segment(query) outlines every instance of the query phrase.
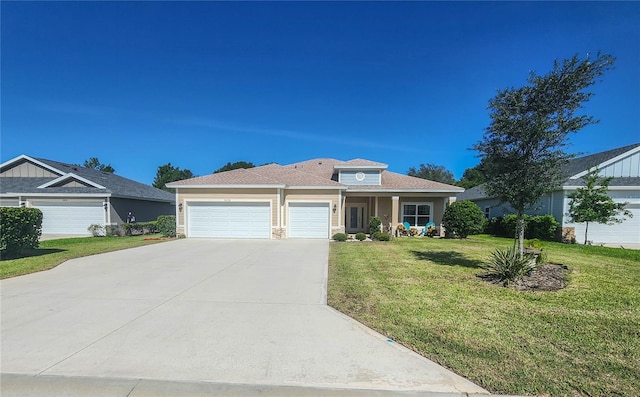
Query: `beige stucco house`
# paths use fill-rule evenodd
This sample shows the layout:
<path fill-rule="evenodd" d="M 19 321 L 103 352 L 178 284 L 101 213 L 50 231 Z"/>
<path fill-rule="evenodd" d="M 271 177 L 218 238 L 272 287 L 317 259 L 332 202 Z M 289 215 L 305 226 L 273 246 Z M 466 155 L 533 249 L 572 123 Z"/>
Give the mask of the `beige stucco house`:
<path fill-rule="evenodd" d="M 166 186 L 176 189 L 177 232 L 191 237 L 242 238 L 329 238 L 337 232 L 355 233 L 369 231 L 369 220 L 373 215 L 381 218 L 384 230 L 395 232 L 398 224 L 405 222 L 420 229 L 430 221 L 440 226 L 445 208 L 463 188 L 387 171 L 387 164 L 361 159 L 346 161 L 322 158 L 286 165 L 271 164 L 249 169 L 238 169 L 170 183 Z"/>

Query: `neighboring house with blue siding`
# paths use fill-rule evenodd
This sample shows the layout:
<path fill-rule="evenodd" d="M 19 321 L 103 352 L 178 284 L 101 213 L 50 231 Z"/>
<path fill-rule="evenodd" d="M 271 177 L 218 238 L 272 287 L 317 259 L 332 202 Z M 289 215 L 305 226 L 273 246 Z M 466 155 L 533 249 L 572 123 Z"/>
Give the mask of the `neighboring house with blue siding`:
<path fill-rule="evenodd" d="M 530 215 L 543 215 L 550 214 L 561 224 L 564 237 L 574 236 L 578 242 L 582 242 L 586 225 L 582 223 L 572 223 L 567 215 L 570 201 L 568 195 L 585 185 L 584 177 L 590 169 L 597 167 L 601 176 L 613 177 L 609 187 L 609 194 L 615 202 L 628 203 L 625 208 L 633 214 L 633 218 L 627 218 L 624 222 L 611 225 L 604 225 L 590 222 L 588 238 L 594 244 L 640 244 L 640 143 L 631 145 L 586 156 L 572 159 L 563 171 L 566 179 L 560 189 L 544 196 L 537 204 L 525 212 Z M 508 204 L 500 202 L 497 198 L 487 196 L 482 184 L 457 195 L 457 200 L 470 200 L 478 204 L 488 219 L 516 212 Z"/>
<path fill-rule="evenodd" d="M 50 160 L 22 155 L 0 164 L 0 207 L 38 207 L 43 213 L 42 234 L 89 235 L 88 227 L 93 224 L 106 225 L 117 225 L 125 222 L 130 211 L 138 222 L 156 220 L 159 215 L 175 215 L 175 194 L 152 187 L 115 174 Z"/>

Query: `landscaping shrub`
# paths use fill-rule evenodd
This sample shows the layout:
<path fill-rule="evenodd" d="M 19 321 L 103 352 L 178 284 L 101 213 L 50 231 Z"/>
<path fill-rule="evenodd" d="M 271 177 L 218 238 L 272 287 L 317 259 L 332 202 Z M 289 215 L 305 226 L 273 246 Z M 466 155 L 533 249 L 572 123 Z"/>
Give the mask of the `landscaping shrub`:
<path fill-rule="evenodd" d="M 157 231 L 165 237 L 176 237 L 176 219 L 175 215 L 162 215 L 157 218 L 156 225 Z"/>
<path fill-rule="evenodd" d="M 151 221 L 149 222 L 125 223 L 120 226 L 124 229 L 126 235 L 138 235 L 153 234 L 157 232 L 157 221 Z"/>
<path fill-rule="evenodd" d="M 381 219 L 378 217 L 371 217 L 369 223 L 369 227 L 370 235 L 372 236 L 372 240 L 374 235 L 381 232 Z"/>
<path fill-rule="evenodd" d="M 355 238 L 360 241 L 364 241 L 367 237 L 365 233 L 360 232 L 355 235 Z"/>
<path fill-rule="evenodd" d="M 117 236 L 115 237 L 121 236 L 125 236 L 125 232 L 124 228 L 120 225 L 106 225 L 105 228 L 105 235 L 108 236 Z"/>
<path fill-rule="evenodd" d="M 106 227 L 98 224 L 92 224 L 86 229 L 95 237 L 102 237 L 106 236 Z"/>
<path fill-rule="evenodd" d="M 381 232 L 376 235 L 376 239 L 380 241 L 390 241 L 390 236 L 389 234 L 384 232 Z"/>
<path fill-rule="evenodd" d="M 332 236 L 332 238 L 333 240 L 339 242 L 343 242 L 347 240 L 348 238 L 347 234 L 343 233 L 337 233 Z"/>
<path fill-rule="evenodd" d="M 518 281 L 536 267 L 537 263 L 534 256 L 530 254 L 525 254 L 520 256 L 518 251 L 515 247 L 511 247 L 504 250 L 498 249 L 492 252 L 489 262 L 482 267 L 488 272 L 481 276 L 498 281 L 503 282 L 505 286 L 510 283 Z"/>
<path fill-rule="evenodd" d="M 42 225 L 42 211 L 36 208 L 24 208 L 0 207 L 0 255 L 10 257 L 20 254 L 25 250 L 38 248 Z"/>
<path fill-rule="evenodd" d="M 465 238 L 469 235 L 482 233 L 484 229 L 485 220 L 483 212 L 478 205 L 468 200 L 464 200 L 452 203 L 445 211 L 443 219 L 443 225 L 447 231 L 453 233 L 460 238 Z"/>
<path fill-rule="evenodd" d="M 557 229 L 559 228 L 559 223 L 550 215 L 542 215 L 536 216 L 524 215 L 525 227 L 525 239 L 536 239 L 550 241 L 554 241 Z M 514 238 L 516 233 L 517 215 L 510 214 L 503 217 L 492 218 L 486 227 L 485 232 L 494 236 Z"/>

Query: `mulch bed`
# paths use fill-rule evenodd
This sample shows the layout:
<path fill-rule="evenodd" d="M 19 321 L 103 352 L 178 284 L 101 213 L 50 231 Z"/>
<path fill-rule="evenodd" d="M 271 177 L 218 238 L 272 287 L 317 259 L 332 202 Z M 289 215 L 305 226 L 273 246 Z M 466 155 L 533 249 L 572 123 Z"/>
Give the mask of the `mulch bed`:
<path fill-rule="evenodd" d="M 551 263 L 547 263 L 533 270 L 521 280 L 513 285 L 518 290 L 551 291 L 556 291 L 565 288 L 568 284 L 568 279 L 567 275 L 568 271 L 568 267 L 562 264 Z"/>

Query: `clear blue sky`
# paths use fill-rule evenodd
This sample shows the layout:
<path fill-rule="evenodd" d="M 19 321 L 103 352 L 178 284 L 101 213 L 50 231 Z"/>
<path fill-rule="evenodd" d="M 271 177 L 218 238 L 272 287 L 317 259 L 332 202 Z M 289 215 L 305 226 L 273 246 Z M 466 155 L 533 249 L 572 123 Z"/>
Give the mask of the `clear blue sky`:
<path fill-rule="evenodd" d="M 318 157 L 343 159 L 363 158 L 386 163 L 392 171 L 403 173 L 422 163 L 441 164 L 460 178 L 464 170 L 479 163 L 470 147 L 480 140 L 489 122 L 487 105 L 498 89 L 523 86 L 530 70 L 546 75 L 556 59 L 605 52 L 617 57 L 616 66 L 591 90 L 596 94 L 584 110 L 602 121 L 571 136 L 571 152 L 592 153 L 640 142 L 640 2 L 187 2 L 1 2 L 1 162 L 22 154 L 76 164 L 94 156 L 114 167 L 119 175 L 150 184 L 159 166 L 168 162 L 199 175 L 208 174 L 228 162 L 243 161 L 286 164 Z"/>

